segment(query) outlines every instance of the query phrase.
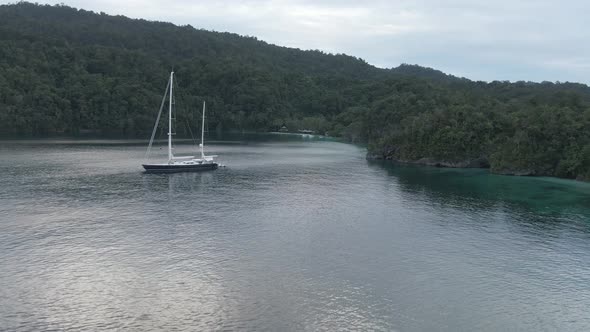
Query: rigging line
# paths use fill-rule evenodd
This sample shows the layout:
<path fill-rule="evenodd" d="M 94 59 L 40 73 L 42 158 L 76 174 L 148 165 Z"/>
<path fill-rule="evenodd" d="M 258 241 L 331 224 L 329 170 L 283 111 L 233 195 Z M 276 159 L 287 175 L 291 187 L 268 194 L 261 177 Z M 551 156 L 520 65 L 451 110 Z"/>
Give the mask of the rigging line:
<path fill-rule="evenodd" d="M 163 96 L 161 104 L 155 124 L 153 129 L 148 147 L 145 156 L 145 160 L 147 161 L 149 157 L 153 142 L 158 126 L 161 116 L 163 108 L 165 103 L 166 97 L 168 94 L 168 89 L 170 85 L 170 80 L 168 80 L 168 84 L 167 84 L 164 96 Z"/>
<path fill-rule="evenodd" d="M 191 138 L 192 141 L 195 146 L 198 146 L 196 140 L 189 122 L 187 117 L 184 118 L 185 121 L 184 121 L 189 131 Z M 187 100 L 183 98 L 182 94 L 177 93 L 174 97 L 173 95 L 174 101 L 175 111 L 178 118 L 176 103 L 177 98 L 181 104 Z M 179 86 L 178 79 L 174 81 L 174 87 L 176 91 L 180 91 Z M 185 106 L 189 103 L 184 103 Z M 194 115 L 193 118 L 194 120 Z"/>
<path fill-rule="evenodd" d="M 194 145 L 197 146 L 197 142 L 193 134 L 192 130 L 190 126 L 190 124 L 186 118 L 185 121 L 185 122 L 189 131 L 192 140 Z"/>

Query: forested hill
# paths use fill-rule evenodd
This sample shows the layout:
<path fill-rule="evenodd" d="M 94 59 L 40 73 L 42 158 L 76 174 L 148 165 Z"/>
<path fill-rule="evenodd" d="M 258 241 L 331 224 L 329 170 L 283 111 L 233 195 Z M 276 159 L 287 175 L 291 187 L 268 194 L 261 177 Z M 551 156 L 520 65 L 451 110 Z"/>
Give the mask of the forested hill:
<path fill-rule="evenodd" d="M 194 29 L 190 27 L 105 15 L 63 6 L 43 6 L 28 3 L 0 6 L 0 80 L 3 132 L 38 135 L 56 132 L 75 134 L 82 130 L 99 130 L 103 133 L 134 135 L 146 132 L 152 124 L 170 69 L 174 68 L 178 80 L 181 106 L 192 110 L 205 98 L 208 102 L 215 118 L 211 120 L 227 128 L 268 129 L 283 122 L 309 115 L 331 116 L 342 111 L 346 104 L 344 91 L 352 82 L 386 76 L 389 72 L 374 67 L 359 59 L 344 55 L 328 55 L 318 51 L 304 51 L 271 45 L 253 38 Z"/>
<path fill-rule="evenodd" d="M 587 85 L 571 83 L 476 82 L 415 65 L 405 65 L 390 69 L 380 69 L 352 56 L 302 50 L 271 45 L 251 37 L 200 30 L 190 27 L 100 14 L 63 6 L 46 6 L 22 3 L 0 6 L 0 134 L 10 136 L 77 135 L 88 132 L 104 135 L 147 136 L 153 124 L 170 69 L 177 73 L 178 123 L 196 123 L 201 101 L 206 100 L 211 111 L 209 125 L 218 129 L 274 130 L 284 124 L 291 129 L 310 129 L 368 143 L 371 156 L 401 161 L 454 166 L 489 166 L 498 173 L 545 175 L 590 179 L 590 90 Z M 180 135 L 187 128 L 179 126 Z"/>

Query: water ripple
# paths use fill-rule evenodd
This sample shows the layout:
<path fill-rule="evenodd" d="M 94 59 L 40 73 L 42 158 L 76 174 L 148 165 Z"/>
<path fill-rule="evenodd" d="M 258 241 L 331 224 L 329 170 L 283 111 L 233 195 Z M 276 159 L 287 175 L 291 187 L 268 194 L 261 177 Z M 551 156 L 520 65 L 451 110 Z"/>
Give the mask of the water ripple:
<path fill-rule="evenodd" d="M 361 148 L 340 143 L 308 141 L 264 141 L 211 145 L 211 149 L 221 155 L 230 167 L 207 173 L 146 175 L 139 171 L 144 149 L 136 144 L 74 143 L 63 141 L 46 144 L 9 142 L 0 146 L 0 164 L 0 331 L 80 331 L 85 330 L 177 331 L 210 330 L 324 331 L 525 330 L 589 330 L 590 297 L 590 186 L 553 179 L 496 177 L 479 170 L 452 170 L 396 166 L 366 163 Z M 178 151 L 188 152 L 188 146 L 178 146 Z"/>

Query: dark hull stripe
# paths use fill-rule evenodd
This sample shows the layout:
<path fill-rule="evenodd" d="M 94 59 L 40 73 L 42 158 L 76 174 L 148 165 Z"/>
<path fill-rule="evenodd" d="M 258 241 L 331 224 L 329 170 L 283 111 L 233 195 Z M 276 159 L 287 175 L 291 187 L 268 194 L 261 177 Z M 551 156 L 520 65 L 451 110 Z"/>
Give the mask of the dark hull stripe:
<path fill-rule="evenodd" d="M 210 170 L 214 170 L 218 168 L 218 164 L 214 164 L 180 165 L 145 165 L 147 164 L 142 165 L 144 168 L 146 173 L 166 173 L 189 172 L 194 172 Z"/>

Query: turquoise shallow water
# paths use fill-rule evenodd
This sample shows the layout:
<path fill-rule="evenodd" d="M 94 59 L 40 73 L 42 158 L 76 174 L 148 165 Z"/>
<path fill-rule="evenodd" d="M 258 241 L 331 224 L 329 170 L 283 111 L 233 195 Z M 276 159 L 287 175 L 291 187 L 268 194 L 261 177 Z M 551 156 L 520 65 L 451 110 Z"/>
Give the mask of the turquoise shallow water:
<path fill-rule="evenodd" d="M 408 167 L 366 162 L 362 148 L 341 143 L 294 136 L 265 137 L 238 137 L 212 143 L 210 148 L 229 167 L 212 172 L 164 175 L 141 174 L 144 143 L 124 141 L 3 141 L 0 147 L 0 330 L 19 331 L 58 330 L 70 331 L 89 330 L 277 330 L 394 330 L 407 331 L 590 330 L 590 192 L 590 184 L 549 178 L 524 178 L 489 175 L 486 171 Z M 189 145 L 179 145 L 178 152 L 189 152 Z M 165 151 L 156 148 L 156 155 L 163 156 Z"/>

